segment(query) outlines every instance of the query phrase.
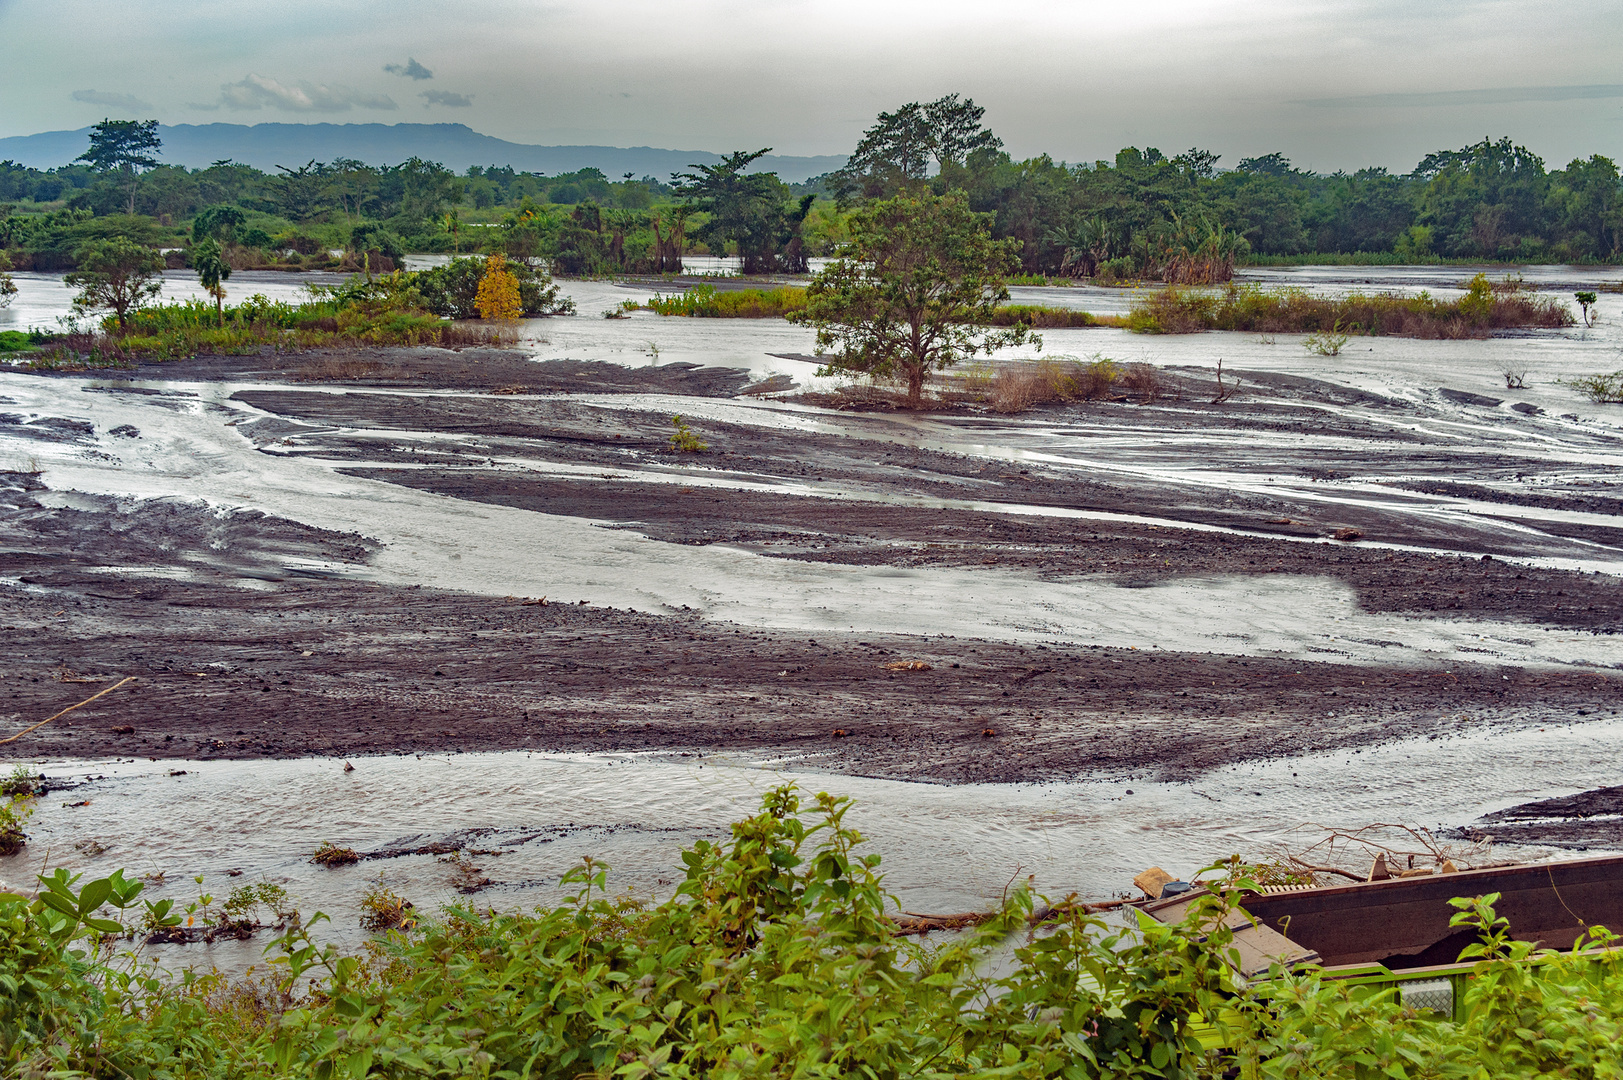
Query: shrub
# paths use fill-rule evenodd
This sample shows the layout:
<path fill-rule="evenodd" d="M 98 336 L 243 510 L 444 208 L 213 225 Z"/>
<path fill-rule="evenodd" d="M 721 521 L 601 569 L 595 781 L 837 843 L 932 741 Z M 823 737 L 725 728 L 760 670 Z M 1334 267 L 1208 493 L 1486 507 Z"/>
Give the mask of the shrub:
<path fill-rule="evenodd" d="M 1574 377 L 1564 380 L 1565 384 L 1571 387 L 1594 403 L 1600 404 L 1613 403 L 1623 403 L 1623 370 L 1607 374 L 1599 374 Z"/>
<path fill-rule="evenodd" d="M 707 450 L 708 446 L 693 433 L 680 416 L 676 415 L 671 418 L 674 431 L 670 440 L 671 449 L 678 452 L 701 452 Z"/>
<path fill-rule="evenodd" d="M 1337 356 L 1350 339 L 1349 334 L 1341 330 L 1339 319 L 1330 329 L 1311 333 L 1304 337 L 1303 346 L 1307 351 L 1324 356 Z"/>
<path fill-rule="evenodd" d="M 444 265 L 412 273 L 411 278 L 425 309 L 433 314 L 450 319 L 471 319 L 479 317 L 477 295 L 488 264 L 486 259 L 468 257 L 453 259 Z M 517 281 L 521 314 L 527 317 L 539 317 L 574 313 L 574 301 L 559 296 L 560 290 L 547 273 L 521 260 L 508 259 L 504 267 Z"/>
<path fill-rule="evenodd" d="M 34 811 L 28 795 L 7 795 L 0 803 L 0 856 L 10 856 L 21 850 L 27 844 L 27 835 L 22 828 Z"/>
<path fill-rule="evenodd" d="M 1235 330 L 1267 334 L 1328 332 L 1427 338 L 1482 338 L 1496 329 L 1515 327 L 1558 328 L 1575 324 L 1570 309 L 1552 297 L 1541 297 L 1516 280 L 1494 283 L 1480 275 L 1470 283 L 1466 296 L 1454 301 L 1441 301 L 1424 292 L 1414 296 L 1352 293 L 1338 297 L 1317 296 L 1295 288 L 1266 289 L 1255 285 L 1231 285 L 1220 291 L 1166 287 L 1136 301 L 1126 318 L 1127 328 L 1144 333 L 1190 333 L 1208 330 Z"/>
<path fill-rule="evenodd" d="M 365 929 L 375 932 L 387 930 L 410 929 L 417 925 L 418 920 L 413 903 L 379 884 L 367 891 L 361 902 L 361 924 Z"/>

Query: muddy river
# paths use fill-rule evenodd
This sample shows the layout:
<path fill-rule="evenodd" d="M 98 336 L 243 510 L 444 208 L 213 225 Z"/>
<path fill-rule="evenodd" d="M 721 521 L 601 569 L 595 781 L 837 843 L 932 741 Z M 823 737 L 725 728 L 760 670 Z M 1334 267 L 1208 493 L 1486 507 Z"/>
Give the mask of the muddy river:
<path fill-rule="evenodd" d="M 642 896 L 670 890 L 682 845 L 718 836 L 776 782 L 850 795 L 909 911 L 979 908 L 1027 873 L 1046 891 L 1113 896 L 1151 862 L 1184 873 L 1235 851 L 1258 855 L 1302 840 L 1306 823 L 1351 827 L 1377 820 L 1453 829 L 1511 805 L 1620 783 L 1616 737 L 1623 672 L 1623 408 L 1587 403 L 1564 380 L 1623 367 L 1623 298 L 1603 293 L 1597 326 L 1457 342 L 1357 338 L 1337 357 L 1310 355 L 1292 335 L 1142 337 L 1106 329 L 1045 331 L 1042 354 L 1150 362 L 1164 374 L 1158 399 L 1054 405 L 1009 417 L 972 404 L 918 413 L 823 406 L 836 383 L 816 375 L 809 332 L 786 323 L 600 316 L 640 288 L 568 282 L 581 314 L 526 324 L 517 350 L 211 358 L 73 376 L 0 375 L 0 618 L 14 644 L 0 678 L 0 738 L 17 732 L 124 676 L 135 682 L 6 746 L 6 763 L 49 776 L 23 853 L 0 861 L 0 880 L 23 887 L 43 865 L 148 873 L 164 896 L 270 879 L 354 944 L 358 896 L 380 880 L 429 910 L 453 899 L 454 851 L 491 880 L 465 902 L 506 907 L 556 899 L 559 875 L 585 854 L 608 859 L 621 886 Z M 1256 276 L 1317 290 L 1457 288 L 1460 268 L 1300 268 Z M 17 274 L 20 294 L 0 326 L 45 325 L 67 309 L 59 279 Z M 1122 289 L 1021 289 L 1017 300 L 1116 312 L 1132 300 Z M 1614 270 L 1529 268 L 1528 282 L 1555 292 L 1615 282 Z M 242 965 L 257 945 L 167 946 L 175 962 Z M 306 861 L 323 840 L 379 856 L 330 872 Z M 267 274 L 231 287 L 293 298 L 299 281 Z M 702 454 L 669 449 L 675 414 L 709 445 Z M 1557 853 L 1525 831 L 1495 858 Z M 1217 360 L 1243 391 L 1213 404 Z M 1577 846 L 1618 846 L 1603 828 Z"/>

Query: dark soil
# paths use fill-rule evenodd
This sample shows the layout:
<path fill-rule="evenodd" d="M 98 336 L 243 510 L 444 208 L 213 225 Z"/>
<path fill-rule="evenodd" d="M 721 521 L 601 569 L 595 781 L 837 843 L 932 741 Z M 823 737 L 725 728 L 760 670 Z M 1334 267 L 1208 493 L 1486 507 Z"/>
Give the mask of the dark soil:
<path fill-rule="evenodd" d="M 1615 786 L 1596 789 L 1572 795 L 1526 803 L 1486 815 L 1470 826 L 1455 831 L 1454 836 L 1475 841 L 1489 838 L 1500 843 L 1534 844 L 1580 850 L 1595 848 L 1614 850 L 1623 846 L 1623 787 Z"/>

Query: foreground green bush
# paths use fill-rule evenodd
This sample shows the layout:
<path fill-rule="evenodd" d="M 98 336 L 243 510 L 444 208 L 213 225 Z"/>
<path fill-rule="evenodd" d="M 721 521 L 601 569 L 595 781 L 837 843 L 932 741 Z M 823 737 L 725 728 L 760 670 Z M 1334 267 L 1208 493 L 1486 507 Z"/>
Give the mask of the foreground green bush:
<path fill-rule="evenodd" d="M 1483 941 L 1466 952 L 1479 962 L 1458 1023 L 1426 1018 L 1395 1003 L 1393 994 L 1281 973 L 1253 988 L 1237 987 L 1226 959 L 1232 935 L 1218 922 L 1248 883 L 1233 874 L 1178 928 L 1145 921 L 1135 934 L 1112 930 L 1073 903 L 1033 913 L 1032 897 L 1020 891 L 987 924 L 939 946 L 896 937 L 874 855 L 859 855 L 860 836 L 843 825 L 846 801 L 818 795 L 816 824 L 803 824 L 793 789 L 770 792 L 762 813 L 734 825 L 730 844 L 698 843 L 683 856 L 687 876 L 672 899 L 651 909 L 606 895 L 606 868 L 590 861 L 564 879 L 581 887 L 574 901 L 530 915 L 484 915 L 453 909 L 439 925 L 383 937 L 366 957 L 342 956 L 295 927 L 273 945 L 272 978 L 234 983 L 214 975 L 168 983 L 109 954 L 117 924 L 96 913 L 105 904 L 130 912 L 140 886 L 116 877 L 79 888 L 61 871 L 35 900 L 0 896 L 0 1050 L 8 1075 L 128 1077 L 906 1077 L 1405 1078 L 1617 1077 L 1623 978 L 1603 931 L 1574 951 L 1531 966 L 1528 945 L 1509 941 L 1486 899 L 1461 902 L 1456 922 L 1480 929 Z M 998 948 L 1013 948 L 1001 965 L 987 962 Z"/>

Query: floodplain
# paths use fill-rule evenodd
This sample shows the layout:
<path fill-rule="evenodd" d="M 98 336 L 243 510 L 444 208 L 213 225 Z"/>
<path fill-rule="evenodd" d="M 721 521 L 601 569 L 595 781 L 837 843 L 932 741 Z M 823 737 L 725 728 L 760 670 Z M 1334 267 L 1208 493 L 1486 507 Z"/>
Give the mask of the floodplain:
<path fill-rule="evenodd" d="M 1569 380 L 1623 367 L 1617 295 L 1603 293 L 1597 324 L 1452 341 L 1354 336 L 1336 356 L 1307 351 L 1296 334 L 1138 335 L 1103 327 L 1044 330 L 1043 344 L 942 382 L 940 408 L 900 411 L 877 389 L 817 376 L 810 331 L 782 321 L 603 315 L 654 287 L 566 281 L 580 315 L 526 322 L 514 350 L 388 349 L 194 358 L 122 371 L 0 375 L 0 598 L 14 653 L 1 738 L 130 675 L 128 685 L 8 746 L 12 760 L 48 776 L 24 852 L 0 865 L 10 886 L 50 864 L 154 873 L 153 896 L 264 877 L 353 928 L 359 895 L 377 880 L 432 907 L 473 860 L 483 905 L 555 900 L 558 877 L 584 853 L 604 857 L 644 895 L 667 887 L 676 850 L 721 828 L 780 779 L 859 797 L 858 825 L 884 841 L 890 886 L 928 911 L 990 905 L 1017 873 L 1058 894 L 1111 895 L 1151 861 L 1186 873 L 1237 850 L 1260 855 L 1317 825 L 1393 820 L 1456 830 L 1509 806 L 1606 785 L 1623 676 L 1623 406 L 1589 403 Z M 976 380 L 1056 356 L 1152 365 L 1155 391 L 1004 414 L 977 401 Z M 1246 272 L 1252 279 L 1322 291 L 1460 289 L 1462 268 L 1309 267 Z M 1133 290 L 1019 287 L 1013 301 L 1122 315 Z M 48 275 L 23 274 L 7 323 L 43 322 L 70 294 Z M 1529 268 L 1526 282 L 1551 297 L 1617 281 L 1615 268 Z M 319 872 L 305 861 L 322 841 L 397 855 Z M 1619 849 L 1608 818 L 1563 846 Z M 672 449 L 674 415 L 706 449 Z"/>

